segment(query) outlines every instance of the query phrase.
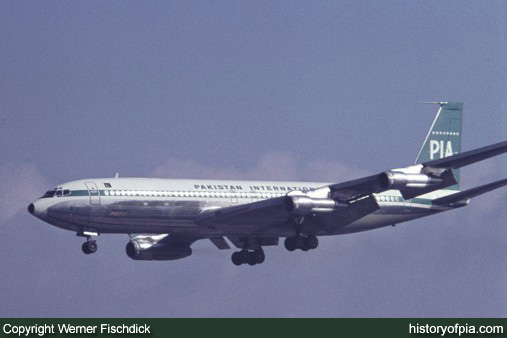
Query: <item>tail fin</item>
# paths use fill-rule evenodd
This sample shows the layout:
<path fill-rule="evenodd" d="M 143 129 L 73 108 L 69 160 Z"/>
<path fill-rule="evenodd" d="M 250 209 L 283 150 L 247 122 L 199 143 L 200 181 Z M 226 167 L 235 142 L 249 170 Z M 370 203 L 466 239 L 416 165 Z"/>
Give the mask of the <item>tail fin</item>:
<path fill-rule="evenodd" d="M 463 103 L 457 102 L 438 102 L 440 107 L 425 140 L 417 158 L 415 163 L 421 163 L 454 155 L 461 152 L 462 123 L 463 113 Z M 447 188 L 450 189 L 459 190 L 459 169 L 452 169 L 455 178 L 458 184 Z"/>

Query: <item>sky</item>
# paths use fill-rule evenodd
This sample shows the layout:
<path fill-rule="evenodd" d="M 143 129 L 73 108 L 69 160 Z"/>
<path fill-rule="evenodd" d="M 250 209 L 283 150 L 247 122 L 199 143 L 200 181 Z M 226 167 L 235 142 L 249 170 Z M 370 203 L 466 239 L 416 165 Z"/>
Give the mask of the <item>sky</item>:
<path fill-rule="evenodd" d="M 264 265 L 235 267 L 230 261 L 231 251 L 218 251 L 208 240 L 195 243 L 192 257 L 170 262 L 137 262 L 125 255 L 126 235 L 105 235 L 98 237 L 99 252 L 86 257 L 81 251 L 82 239 L 28 215 L 25 207 L 57 183 L 84 178 L 121 176 L 142 177 L 301 180 L 338 182 L 413 163 L 438 108 L 418 101 L 464 101 L 463 151 L 507 140 L 507 9 L 505 1 L 147 1 L 28 2 L 4 0 L 0 2 L 0 234 L 0 284 L 0 317 L 503 317 L 507 316 L 507 188 L 474 199 L 467 208 L 364 233 L 322 238 L 318 250 L 289 252 L 282 247 L 267 247 Z M 462 169 L 462 187 L 468 188 L 507 177 L 507 155 Z"/>

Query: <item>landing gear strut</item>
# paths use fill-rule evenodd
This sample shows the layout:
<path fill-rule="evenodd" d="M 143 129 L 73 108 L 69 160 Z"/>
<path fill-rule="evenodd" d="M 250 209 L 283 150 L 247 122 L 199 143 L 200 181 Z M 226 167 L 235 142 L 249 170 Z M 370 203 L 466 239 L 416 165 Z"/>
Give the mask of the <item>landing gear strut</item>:
<path fill-rule="evenodd" d="M 231 259 L 234 265 L 238 266 L 244 264 L 248 264 L 252 266 L 254 265 L 263 263 L 265 259 L 265 255 L 263 249 L 261 248 L 254 250 L 249 250 L 245 248 L 245 249 L 233 253 Z"/>
<path fill-rule="evenodd" d="M 287 250 L 292 252 L 297 249 L 301 249 L 303 251 L 307 251 L 311 249 L 314 249 L 318 247 L 318 240 L 316 236 L 312 235 L 303 236 L 302 234 L 297 234 L 296 236 L 288 237 L 284 240 L 284 245 Z"/>

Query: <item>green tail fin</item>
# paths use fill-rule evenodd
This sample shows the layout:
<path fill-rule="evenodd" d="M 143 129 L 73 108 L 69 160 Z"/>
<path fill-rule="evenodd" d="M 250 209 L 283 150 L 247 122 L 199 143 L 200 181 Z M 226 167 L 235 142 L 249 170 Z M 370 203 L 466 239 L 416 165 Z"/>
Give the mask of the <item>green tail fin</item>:
<path fill-rule="evenodd" d="M 434 120 L 430 130 L 425 140 L 417 158 L 415 163 L 421 163 L 450 156 L 461 152 L 462 123 L 463 113 L 463 103 L 457 102 L 439 102 L 440 107 Z M 459 190 L 459 185 L 460 180 L 459 173 L 459 169 L 453 169 L 453 173 L 458 183 L 458 184 L 447 188 L 450 189 Z"/>

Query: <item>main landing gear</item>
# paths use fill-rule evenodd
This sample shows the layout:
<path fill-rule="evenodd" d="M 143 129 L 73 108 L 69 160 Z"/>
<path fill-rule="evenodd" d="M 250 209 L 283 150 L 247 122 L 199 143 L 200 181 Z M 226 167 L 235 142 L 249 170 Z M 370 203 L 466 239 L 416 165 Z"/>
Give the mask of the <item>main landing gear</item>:
<path fill-rule="evenodd" d="M 96 240 L 93 240 L 91 236 L 93 235 L 98 237 L 98 233 L 82 232 L 78 233 L 77 232 L 77 236 L 86 238 L 86 243 L 85 241 L 82 245 L 82 252 L 88 255 L 96 252 L 98 248 Z"/>
<path fill-rule="evenodd" d="M 302 234 L 297 234 L 296 236 L 288 237 L 284 240 L 284 245 L 287 250 L 292 252 L 297 249 L 301 249 L 303 251 L 307 251 L 311 249 L 314 249 L 318 247 L 318 240 L 316 236 L 312 235 L 303 236 Z"/>
<path fill-rule="evenodd" d="M 284 242 L 284 245 L 287 250 L 291 252 L 297 250 L 295 249 L 300 249 L 305 252 L 312 249 L 316 249 L 318 246 L 318 240 L 316 236 L 311 234 L 304 234 L 303 225 L 304 220 L 305 220 L 303 216 L 298 216 L 293 219 L 293 223 L 296 231 L 296 236 L 287 237 Z"/>
<path fill-rule="evenodd" d="M 265 255 L 263 249 L 261 248 L 254 250 L 249 250 L 245 248 L 245 249 L 233 253 L 231 258 L 234 265 L 238 266 L 244 264 L 248 264 L 252 266 L 254 265 L 263 263 L 265 259 Z"/>

